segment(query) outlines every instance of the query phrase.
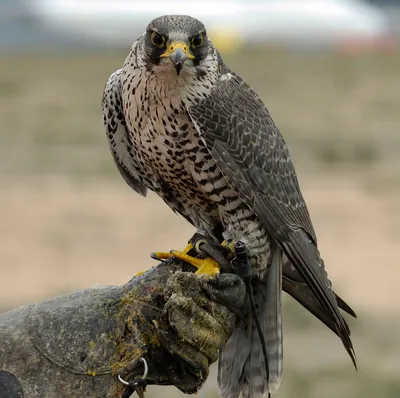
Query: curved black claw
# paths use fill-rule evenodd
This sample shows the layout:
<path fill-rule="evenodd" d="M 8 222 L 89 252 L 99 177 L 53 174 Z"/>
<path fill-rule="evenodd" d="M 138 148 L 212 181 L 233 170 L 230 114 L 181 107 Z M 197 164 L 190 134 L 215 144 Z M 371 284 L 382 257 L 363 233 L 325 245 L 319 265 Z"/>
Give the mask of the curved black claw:
<path fill-rule="evenodd" d="M 228 247 L 220 245 L 210 238 L 196 232 L 190 240 L 194 248 L 198 254 L 202 254 L 206 257 L 209 257 L 213 259 L 220 265 L 222 273 L 233 273 L 233 271 L 230 260 L 233 258 L 233 254 Z"/>

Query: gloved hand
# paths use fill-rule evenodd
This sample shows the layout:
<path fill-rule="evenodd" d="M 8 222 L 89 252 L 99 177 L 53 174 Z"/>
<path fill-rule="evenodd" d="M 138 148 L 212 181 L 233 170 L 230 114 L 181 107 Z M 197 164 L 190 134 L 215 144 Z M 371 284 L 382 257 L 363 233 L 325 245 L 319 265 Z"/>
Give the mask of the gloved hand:
<path fill-rule="evenodd" d="M 233 274 L 220 274 L 217 279 L 203 275 L 197 276 L 190 272 L 180 272 L 173 263 L 158 266 L 159 276 L 158 283 L 153 283 L 149 274 L 145 274 L 139 279 L 133 280 L 135 287 L 129 289 L 121 314 L 127 321 L 130 332 L 121 344 L 123 348 L 123 357 L 114 370 L 125 379 L 133 379 L 144 371 L 139 357 L 145 357 L 149 367 L 149 372 L 146 380 L 148 384 L 174 385 L 186 394 L 196 392 L 207 378 L 210 365 L 218 359 L 218 350 L 226 344 L 233 330 L 235 322 L 235 313 L 239 314 L 247 303 L 246 287 L 241 279 Z"/>
<path fill-rule="evenodd" d="M 218 351 L 227 341 L 233 330 L 235 313 L 239 314 L 247 302 L 246 289 L 241 279 L 232 274 L 221 274 L 218 280 L 206 276 L 199 277 L 189 272 L 182 272 L 182 263 L 173 259 L 133 279 L 125 285 L 92 288 L 13 310 L 0 315 L 0 392 L 8 398 L 45 398 L 106 397 L 119 398 L 126 387 L 118 379 L 117 374 L 128 382 L 143 374 L 142 356 L 148 362 L 149 371 L 146 380 L 148 384 L 172 385 L 189 394 L 199 389 L 207 377 L 209 365 L 217 359 Z"/>

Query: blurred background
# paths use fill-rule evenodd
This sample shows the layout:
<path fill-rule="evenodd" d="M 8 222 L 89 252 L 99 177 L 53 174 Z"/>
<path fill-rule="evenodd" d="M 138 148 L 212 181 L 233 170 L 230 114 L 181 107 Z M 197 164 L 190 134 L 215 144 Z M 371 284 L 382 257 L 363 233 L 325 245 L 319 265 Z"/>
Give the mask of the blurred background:
<path fill-rule="evenodd" d="M 359 315 L 359 320 L 349 320 L 361 369 L 356 374 L 338 339 L 290 298 L 284 297 L 285 374 L 277 398 L 400 397 L 400 292 L 398 287 L 400 246 L 400 59 L 398 43 L 400 38 L 400 0 L 332 0 L 184 1 L 0 0 L 0 311 L 75 290 L 96 285 L 122 284 L 138 271 L 155 265 L 148 255 L 154 250 L 182 249 L 194 230 L 151 193 L 146 199 L 138 196 L 124 183 L 113 164 L 104 132 L 100 104 L 103 87 L 109 75 L 122 65 L 132 43 L 144 30 L 150 19 L 163 14 L 186 13 L 201 19 L 230 67 L 242 75 L 261 95 L 289 144 L 301 184 L 319 239 L 319 244 L 334 287 L 351 305 Z M 217 397 L 214 372 L 199 397 Z M 161 390 L 151 386 L 148 397 L 157 397 Z M 177 397 L 182 395 L 174 389 L 167 389 L 166 396 Z"/>

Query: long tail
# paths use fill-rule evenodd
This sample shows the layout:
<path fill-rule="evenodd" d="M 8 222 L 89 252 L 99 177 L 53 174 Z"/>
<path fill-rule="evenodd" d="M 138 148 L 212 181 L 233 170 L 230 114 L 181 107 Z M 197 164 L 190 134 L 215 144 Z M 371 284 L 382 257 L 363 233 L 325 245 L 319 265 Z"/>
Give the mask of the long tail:
<path fill-rule="evenodd" d="M 237 398 L 243 392 L 243 398 L 260 397 L 267 392 L 274 392 L 278 387 L 283 372 L 282 359 L 282 339 L 281 294 L 282 289 L 294 298 L 340 337 L 355 366 L 356 362 L 354 350 L 350 338 L 350 328 L 340 312 L 339 308 L 356 318 L 355 313 L 346 302 L 334 293 L 323 263 L 316 248 L 303 236 L 295 236 L 292 242 L 293 247 L 285 246 L 285 256 L 278 249 L 272 259 L 266 279 L 257 281 L 254 285 L 254 296 L 261 325 L 267 345 L 269 376 L 269 385 L 259 336 L 253 320 L 249 318 L 245 318 L 234 332 L 226 346 L 221 350 L 218 373 L 218 382 L 222 398 Z M 307 266 L 317 257 L 319 261 L 317 267 L 311 267 Z M 297 261 L 296 268 L 291 261 Z"/>
<path fill-rule="evenodd" d="M 274 393 L 279 386 L 283 371 L 283 348 L 282 325 L 282 315 L 281 311 L 282 305 L 282 254 L 279 249 L 272 257 L 266 279 L 255 280 L 253 284 L 254 298 L 261 328 L 266 344 L 268 363 L 268 375 L 260 339 L 253 317 L 247 318 L 247 322 L 236 329 L 225 347 L 221 350 L 218 373 L 218 382 L 222 398 L 237 398 L 242 391 L 244 398 L 261 397 L 268 392 Z"/>
<path fill-rule="evenodd" d="M 218 371 L 218 383 L 220 391 L 220 396 L 223 398 L 238 398 L 243 388 L 244 380 L 243 370 L 251 350 L 251 341 L 243 327 L 237 327 L 234 331 L 228 342 L 220 352 L 219 356 Z"/>

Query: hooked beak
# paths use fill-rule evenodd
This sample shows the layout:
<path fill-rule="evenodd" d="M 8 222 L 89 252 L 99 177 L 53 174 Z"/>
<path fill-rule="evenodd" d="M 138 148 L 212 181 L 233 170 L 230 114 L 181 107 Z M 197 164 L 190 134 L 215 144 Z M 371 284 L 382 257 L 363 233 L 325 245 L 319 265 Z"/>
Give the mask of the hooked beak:
<path fill-rule="evenodd" d="M 169 44 L 166 51 L 159 58 L 164 58 L 168 57 L 174 66 L 178 75 L 179 75 L 184 63 L 188 59 L 194 59 L 195 57 L 191 54 L 189 50 L 189 46 L 183 42 L 174 42 Z"/>

